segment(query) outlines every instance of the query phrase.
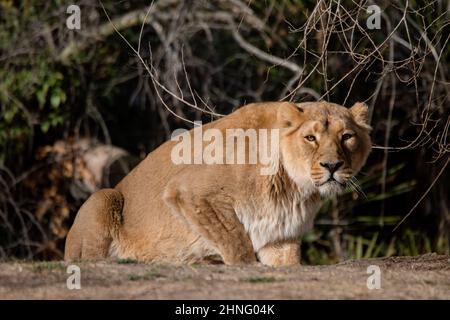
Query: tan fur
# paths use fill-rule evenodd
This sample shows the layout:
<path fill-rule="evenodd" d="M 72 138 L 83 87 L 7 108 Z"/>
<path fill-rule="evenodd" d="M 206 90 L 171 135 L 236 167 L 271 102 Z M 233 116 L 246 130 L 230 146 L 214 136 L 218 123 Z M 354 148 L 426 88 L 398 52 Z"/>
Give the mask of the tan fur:
<path fill-rule="evenodd" d="M 343 190 L 343 185 L 360 170 L 370 151 L 369 127 L 367 123 L 367 107 L 360 102 L 350 109 L 324 102 L 295 104 L 284 102 L 249 104 L 223 118 L 203 126 L 203 130 L 214 127 L 224 133 L 227 128 L 280 129 L 280 152 L 279 169 L 275 175 L 260 175 L 261 164 L 185 164 L 175 165 L 171 160 L 171 152 L 177 141 L 168 141 L 152 152 L 113 189 L 99 191 L 92 195 L 80 209 L 67 238 L 65 256 L 67 260 L 105 258 L 110 255 L 150 262 L 161 261 L 176 263 L 185 263 L 214 260 L 218 258 L 228 264 L 252 263 L 258 260 L 264 264 L 278 266 L 299 263 L 300 237 L 304 232 L 312 227 L 314 217 L 319 207 L 322 196 L 328 196 Z M 327 182 L 330 173 L 320 163 L 342 162 L 341 167 L 334 174 L 335 181 Z M 352 137 L 342 142 L 343 133 L 350 133 Z M 305 140 L 306 135 L 314 135 L 316 141 Z"/>

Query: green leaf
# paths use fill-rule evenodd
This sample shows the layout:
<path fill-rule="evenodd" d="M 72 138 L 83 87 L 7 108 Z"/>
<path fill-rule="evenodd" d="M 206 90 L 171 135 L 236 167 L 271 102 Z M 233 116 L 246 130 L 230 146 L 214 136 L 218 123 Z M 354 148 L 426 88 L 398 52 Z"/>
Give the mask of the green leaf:
<path fill-rule="evenodd" d="M 54 92 L 55 93 L 52 93 L 50 100 L 51 106 L 56 109 L 57 108 L 58 108 L 61 102 L 61 95 L 58 94 Z"/>
<path fill-rule="evenodd" d="M 17 112 L 17 108 L 16 108 L 12 106 L 9 108 L 8 108 L 5 110 L 3 115 L 6 122 L 9 123 L 12 121 Z"/>
<path fill-rule="evenodd" d="M 45 122 L 41 123 L 40 127 L 43 133 L 47 133 L 49 129 L 50 125 L 50 122 Z"/>
<path fill-rule="evenodd" d="M 44 89 L 37 91 L 36 94 L 37 99 L 40 107 L 42 108 L 44 106 L 46 98 L 46 94 L 47 94 L 46 90 L 42 90 Z"/>

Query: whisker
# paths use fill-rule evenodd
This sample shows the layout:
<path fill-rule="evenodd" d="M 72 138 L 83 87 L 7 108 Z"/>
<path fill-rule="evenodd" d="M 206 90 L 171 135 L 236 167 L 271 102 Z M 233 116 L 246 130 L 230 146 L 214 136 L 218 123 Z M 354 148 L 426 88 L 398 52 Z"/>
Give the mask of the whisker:
<path fill-rule="evenodd" d="M 350 181 L 347 181 L 347 185 L 350 189 L 351 191 L 355 192 L 359 195 L 360 194 L 358 189 L 356 188 L 352 182 L 353 181 L 348 180 Z"/>
<path fill-rule="evenodd" d="M 363 190 L 359 182 L 356 177 L 351 177 L 349 181 L 351 181 L 351 182 L 355 187 L 356 188 L 357 188 L 361 195 L 367 200 L 367 196 Z"/>
<path fill-rule="evenodd" d="M 351 182 L 350 180 L 348 181 L 347 182 L 347 188 L 348 188 L 352 191 L 357 193 L 358 195 L 359 193 L 358 191 Z"/>

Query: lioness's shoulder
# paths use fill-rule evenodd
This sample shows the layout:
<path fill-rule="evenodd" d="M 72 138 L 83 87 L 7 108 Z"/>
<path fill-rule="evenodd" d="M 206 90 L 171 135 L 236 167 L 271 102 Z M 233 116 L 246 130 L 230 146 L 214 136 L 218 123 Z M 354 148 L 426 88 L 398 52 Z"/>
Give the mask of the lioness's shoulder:
<path fill-rule="evenodd" d="M 288 102 L 258 102 L 248 104 L 241 107 L 226 117 L 224 119 L 224 123 L 228 126 L 238 126 L 242 128 L 267 128 L 276 127 L 281 124 L 286 119 L 296 117 L 299 110 L 298 106 L 294 103 Z"/>

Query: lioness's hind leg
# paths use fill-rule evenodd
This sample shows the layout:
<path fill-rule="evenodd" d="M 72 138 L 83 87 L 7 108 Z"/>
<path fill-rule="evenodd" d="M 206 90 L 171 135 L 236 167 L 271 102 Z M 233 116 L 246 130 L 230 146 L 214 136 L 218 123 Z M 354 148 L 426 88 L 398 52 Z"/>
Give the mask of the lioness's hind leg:
<path fill-rule="evenodd" d="M 65 260 L 71 260 L 90 259 L 94 260 L 99 259 L 106 258 L 115 232 L 117 232 L 122 220 L 123 197 L 121 193 L 113 189 L 103 189 L 96 192 L 89 197 L 79 210 L 72 226 L 66 238 L 65 253 Z"/>

